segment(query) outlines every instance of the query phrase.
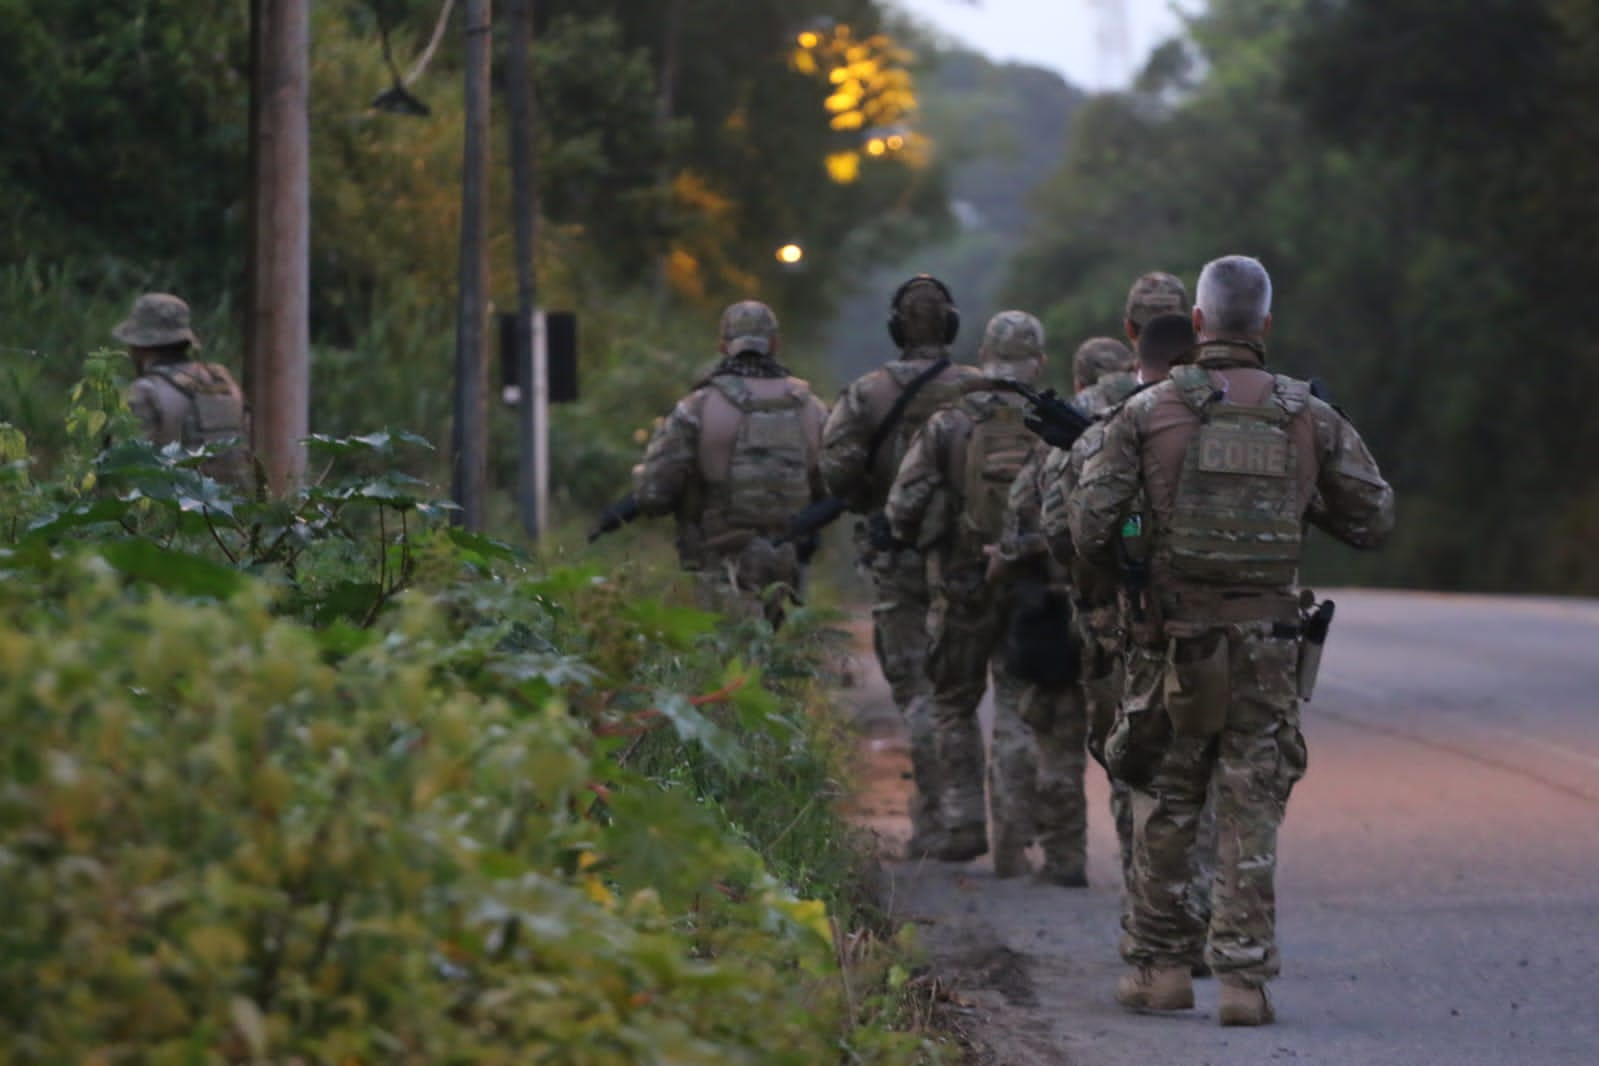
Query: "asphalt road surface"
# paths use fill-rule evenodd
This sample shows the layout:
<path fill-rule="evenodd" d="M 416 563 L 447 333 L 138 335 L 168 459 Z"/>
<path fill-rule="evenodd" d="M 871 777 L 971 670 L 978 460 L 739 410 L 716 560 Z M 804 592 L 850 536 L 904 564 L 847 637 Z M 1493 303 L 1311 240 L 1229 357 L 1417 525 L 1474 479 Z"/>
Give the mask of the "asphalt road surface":
<path fill-rule="evenodd" d="M 1090 765 L 1090 889 L 1068 890 L 993 878 L 983 859 L 973 864 L 890 863 L 897 913 L 919 924 L 986 1059 L 1006 1066 L 1290 1063 L 1428 1066 L 1599 1065 L 1599 603 L 1595 602 L 1342 591 L 1316 698 L 1303 709 L 1311 769 L 1293 795 L 1279 846 L 1279 928 L 1284 974 L 1272 987 L 1279 1023 L 1259 1030 L 1221 1029 L 1216 1023 L 1214 981 L 1197 982 L 1198 1008 L 1176 1016 L 1131 1015 L 1114 1004 L 1119 879 L 1102 775 Z M 889 838 L 904 828 L 882 797 L 865 818 Z M 868 682 L 860 697 L 879 707 L 887 694 Z M 892 751 L 894 739 L 880 736 L 876 748 Z"/>

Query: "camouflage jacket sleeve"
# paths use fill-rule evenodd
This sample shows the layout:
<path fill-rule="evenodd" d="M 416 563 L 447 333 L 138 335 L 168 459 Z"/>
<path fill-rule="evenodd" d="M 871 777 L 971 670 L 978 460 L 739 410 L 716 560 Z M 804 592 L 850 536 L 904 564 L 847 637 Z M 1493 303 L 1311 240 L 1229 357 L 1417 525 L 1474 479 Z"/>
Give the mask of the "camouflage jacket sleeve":
<path fill-rule="evenodd" d="M 1040 475 L 1040 533 L 1051 555 L 1062 565 L 1070 565 L 1074 555 L 1067 519 L 1067 501 L 1076 485 L 1081 467 L 1081 453 L 1075 447 L 1071 452 L 1052 450 Z M 1079 447 L 1091 437 L 1096 440 L 1102 435 L 1103 425 L 1095 423 L 1078 442 Z"/>
<path fill-rule="evenodd" d="M 695 392 L 684 398 L 655 429 L 647 448 L 643 462 L 634 472 L 634 496 L 641 515 L 661 515 L 675 512 L 692 479 L 697 476 L 702 393 Z"/>
<path fill-rule="evenodd" d="M 866 404 L 864 378 L 846 387 L 831 411 L 824 426 L 819 463 L 821 479 L 828 493 L 842 498 L 856 511 L 864 510 L 870 498 L 869 472 L 866 468 L 866 455 L 872 430 L 869 410 Z"/>
<path fill-rule="evenodd" d="M 820 464 L 820 447 L 817 451 L 818 460 L 808 470 L 811 498 L 813 502 L 827 496 L 828 492 Z M 819 398 L 813 395 L 809 400 L 815 412 L 819 423 L 825 427 L 829 417 L 829 411 L 825 403 Z"/>
<path fill-rule="evenodd" d="M 905 543 L 925 547 L 937 539 L 943 528 L 942 516 L 939 511 L 947 499 L 948 478 L 946 473 L 952 439 L 962 428 L 962 419 L 956 411 L 944 410 L 935 414 L 913 438 L 888 495 L 885 511 L 895 538 Z"/>
<path fill-rule="evenodd" d="M 1049 551 L 1042 531 L 1042 493 L 1046 460 L 1053 450 L 1040 442 L 1018 472 L 1009 494 L 1002 535 L 997 548 L 997 557 L 1006 564 L 1016 564 L 1045 555 Z"/>
<path fill-rule="evenodd" d="M 1395 525 L 1395 504 L 1393 490 L 1382 476 L 1375 461 L 1354 427 L 1334 410 L 1319 400 L 1312 399 L 1310 412 L 1314 420 L 1320 463 L 1315 495 L 1307 513 L 1310 523 L 1355 548 L 1375 548 L 1386 538 Z"/>
<path fill-rule="evenodd" d="M 1124 407 L 1104 424 L 1103 435 L 1096 441 L 1084 442 L 1081 480 L 1065 499 L 1067 529 L 1078 556 L 1091 560 L 1100 559 L 1119 534 L 1121 525 L 1136 499 L 1140 483 L 1140 436 L 1135 407 Z"/>

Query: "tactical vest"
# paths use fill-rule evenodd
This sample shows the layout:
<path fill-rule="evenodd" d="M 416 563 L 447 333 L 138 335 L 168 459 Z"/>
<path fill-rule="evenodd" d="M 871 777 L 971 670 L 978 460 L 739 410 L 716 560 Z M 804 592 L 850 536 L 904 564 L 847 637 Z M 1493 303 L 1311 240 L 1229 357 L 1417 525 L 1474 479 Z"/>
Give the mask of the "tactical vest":
<path fill-rule="evenodd" d="M 744 378 L 721 374 L 709 383 L 741 413 L 724 477 L 706 479 L 703 521 L 708 539 L 732 530 L 774 534 L 786 529 L 790 517 L 811 503 L 811 448 L 804 417 L 810 394 L 802 387 L 793 384 L 781 395 L 763 398 L 755 396 Z"/>
<path fill-rule="evenodd" d="M 1308 386 L 1278 375 L 1270 400 L 1259 406 L 1231 404 L 1216 393 L 1209 375 L 1201 366 L 1176 367 L 1170 375 L 1184 401 L 1200 417 L 1200 424 L 1187 446 L 1177 481 L 1175 501 L 1160 538 L 1173 576 L 1201 583 L 1279 587 L 1293 583 L 1300 559 L 1303 534 L 1302 509 L 1295 444 L 1287 424 L 1308 405 Z"/>
<path fill-rule="evenodd" d="M 203 466 L 202 470 L 210 476 L 240 484 L 247 480 L 249 471 L 243 393 L 225 367 L 215 363 L 185 362 L 152 365 L 147 372 L 162 379 L 183 395 L 186 401 L 186 410 L 182 423 L 180 441 L 185 448 L 192 449 L 233 440 L 241 442 L 239 447 L 229 449 Z"/>
<path fill-rule="evenodd" d="M 886 496 L 887 486 L 892 485 L 912 439 L 934 413 L 960 400 L 970 390 L 959 377 L 947 370 L 944 375 L 929 381 L 919 390 L 908 404 L 875 459 L 874 481 Z M 927 367 L 907 362 L 885 368 L 901 392 Z"/>
<path fill-rule="evenodd" d="M 962 555 L 980 555 L 984 546 L 997 543 L 1002 536 L 1011 487 L 1030 454 L 1037 439 L 1024 424 L 1025 407 L 991 395 L 987 400 L 963 405 L 974 424 L 966 443 L 960 482 L 962 505 L 959 527 Z"/>

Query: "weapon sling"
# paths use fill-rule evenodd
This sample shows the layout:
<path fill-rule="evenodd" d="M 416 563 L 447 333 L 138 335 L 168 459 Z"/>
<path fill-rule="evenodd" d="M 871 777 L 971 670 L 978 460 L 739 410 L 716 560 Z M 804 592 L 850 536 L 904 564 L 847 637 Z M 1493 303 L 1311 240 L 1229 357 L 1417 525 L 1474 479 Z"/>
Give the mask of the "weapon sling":
<path fill-rule="evenodd" d="M 943 358 L 938 360 L 908 383 L 898 396 L 869 440 L 864 466 L 869 472 L 875 463 L 876 455 L 903 416 L 905 411 L 921 389 L 951 365 L 949 358 Z"/>

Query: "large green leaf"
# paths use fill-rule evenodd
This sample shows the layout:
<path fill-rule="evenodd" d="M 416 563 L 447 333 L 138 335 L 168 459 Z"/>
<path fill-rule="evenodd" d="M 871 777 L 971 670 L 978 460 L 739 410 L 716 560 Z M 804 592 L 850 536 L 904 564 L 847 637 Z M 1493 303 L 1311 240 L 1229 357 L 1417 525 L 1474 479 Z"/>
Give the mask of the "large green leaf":
<path fill-rule="evenodd" d="M 250 579 L 238 570 L 194 554 L 166 549 L 148 540 L 130 539 L 103 544 L 99 549 L 100 555 L 124 576 L 179 595 L 225 599 L 243 589 Z"/>

